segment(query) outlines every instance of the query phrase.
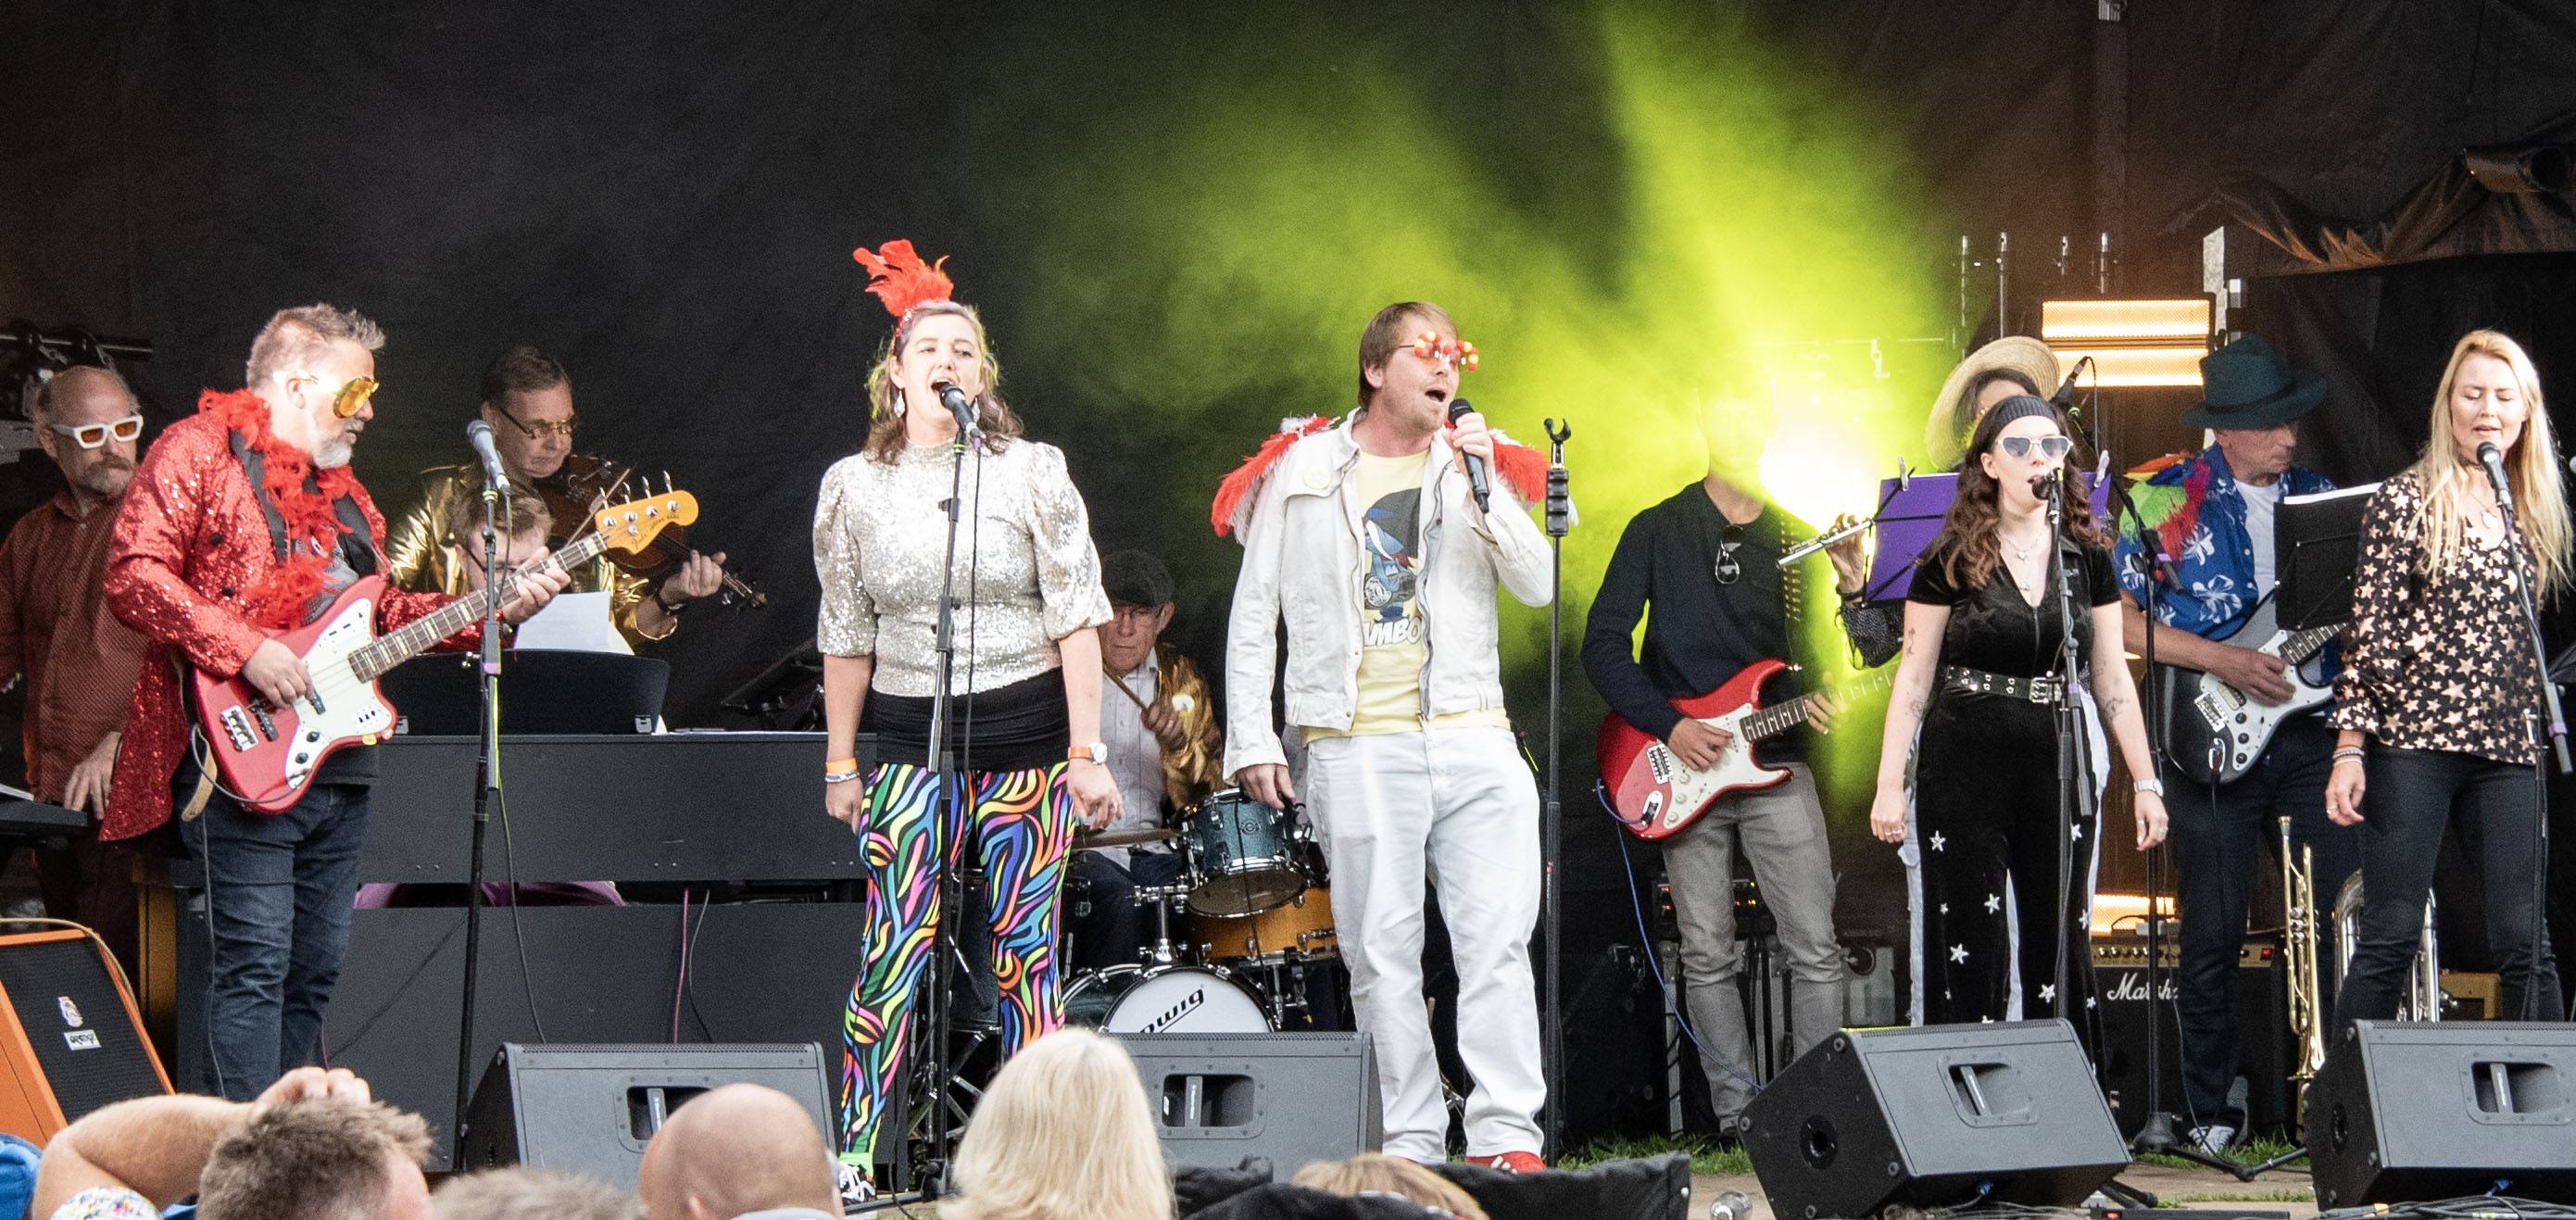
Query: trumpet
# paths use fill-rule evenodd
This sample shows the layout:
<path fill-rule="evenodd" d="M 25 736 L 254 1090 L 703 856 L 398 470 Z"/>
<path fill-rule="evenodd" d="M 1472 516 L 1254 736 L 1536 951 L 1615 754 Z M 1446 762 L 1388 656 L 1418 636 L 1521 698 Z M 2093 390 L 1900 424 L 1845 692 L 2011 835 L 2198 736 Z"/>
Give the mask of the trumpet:
<path fill-rule="evenodd" d="M 2283 962 L 2288 988 L 2288 1024 L 2298 1050 L 2290 1080 L 2298 1086 L 2303 1128 L 2305 1087 L 2323 1067 L 2327 1052 L 2326 1031 L 2327 1015 L 2321 1009 L 2319 970 L 2319 930 L 2314 898 L 2313 846 L 2304 846 L 2293 856 L 2290 817 L 2279 818 L 2282 873 L 2285 904 Z"/>

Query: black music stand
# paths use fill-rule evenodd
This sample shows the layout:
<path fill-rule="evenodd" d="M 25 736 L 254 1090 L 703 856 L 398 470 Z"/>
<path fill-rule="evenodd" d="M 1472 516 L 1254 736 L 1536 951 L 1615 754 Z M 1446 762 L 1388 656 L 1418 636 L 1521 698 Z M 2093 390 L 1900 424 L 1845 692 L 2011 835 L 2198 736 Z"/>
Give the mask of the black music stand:
<path fill-rule="evenodd" d="M 2374 483 L 2327 492 L 2283 498 L 2275 522 L 2276 555 L 2278 559 L 2277 620 L 2281 629 L 2296 632 L 2349 620 L 2367 500 L 2380 484 Z"/>
<path fill-rule="evenodd" d="M 653 733 L 662 709 L 671 669 L 666 661 L 617 653 L 513 649 L 501 679 L 501 732 L 506 735 L 543 734 L 629 735 Z M 482 698 L 476 654 L 459 652 L 427 655 L 387 673 L 379 683 L 401 715 L 400 733 L 423 735 L 469 735 L 477 732 Z"/>

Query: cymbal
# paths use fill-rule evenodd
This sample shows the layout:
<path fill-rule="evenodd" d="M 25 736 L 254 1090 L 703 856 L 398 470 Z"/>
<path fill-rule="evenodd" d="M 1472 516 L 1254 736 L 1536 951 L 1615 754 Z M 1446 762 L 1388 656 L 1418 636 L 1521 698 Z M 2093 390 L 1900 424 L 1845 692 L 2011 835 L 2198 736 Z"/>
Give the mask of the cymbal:
<path fill-rule="evenodd" d="M 1179 831 L 1154 827 L 1134 827 L 1095 831 L 1078 828 L 1071 848 L 1076 851 L 1131 847 L 1144 844 L 1170 841 L 1179 838 Z"/>

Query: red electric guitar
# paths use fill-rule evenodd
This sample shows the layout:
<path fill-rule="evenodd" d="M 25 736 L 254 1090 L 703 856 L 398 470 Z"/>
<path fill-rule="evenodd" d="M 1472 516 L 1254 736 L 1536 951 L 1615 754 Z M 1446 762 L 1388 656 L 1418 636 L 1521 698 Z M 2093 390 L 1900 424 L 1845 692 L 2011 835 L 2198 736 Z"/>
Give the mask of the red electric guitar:
<path fill-rule="evenodd" d="M 1602 784 L 1617 818 L 1626 829 L 1646 840 L 1659 840 L 1681 831 L 1718 799 L 1735 791 L 1773 787 L 1790 778 L 1788 769 L 1764 767 L 1753 758 L 1753 745 L 1806 722 L 1821 693 L 1810 693 L 1767 708 L 1760 705 L 1760 691 L 1766 680 L 1790 666 L 1780 660 L 1764 660 L 1744 669 L 1714 691 L 1695 698 L 1671 700 L 1676 711 L 1733 735 L 1712 767 L 1697 771 L 1684 766 L 1664 742 L 1652 737 L 1615 713 L 1603 719 L 1596 746 Z M 1851 694 L 1888 687 L 1893 675 L 1890 669 L 1845 687 L 1840 693 Z"/>
<path fill-rule="evenodd" d="M 375 684 L 378 676 L 481 620 L 486 605 L 482 595 L 466 596 L 387 635 L 376 635 L 377 609 L 386 582 L 378 575 L 359 578 L 316 620 L 300 629 L 275 634 L 307 667 L 313 694 L 281 709 L 236 676 L 221 680 L 199 671 L 191 678 L 198 731 L 209 742 L 222 787 L 249 809 L 279 813 L 296 803 L 315 770 L 333 753 L 353 743 L 373 744 L 393 731 L 397 713 Z M 591 516 L 596 529 L 535 564 L 502 576 L 504 600 L 521 576 L 541 568 L 574 569 L 608 550 L 639 551 L 667 526 L 695 521 L 698 507 L 689 492 L 671 491 L 600 510 Z"/>

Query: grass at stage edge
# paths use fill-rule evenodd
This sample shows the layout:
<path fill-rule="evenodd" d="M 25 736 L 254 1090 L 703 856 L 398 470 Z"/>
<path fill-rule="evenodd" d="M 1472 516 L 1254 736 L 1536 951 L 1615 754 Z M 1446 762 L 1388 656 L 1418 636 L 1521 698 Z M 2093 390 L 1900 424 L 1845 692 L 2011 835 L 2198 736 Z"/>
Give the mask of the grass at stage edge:
<path fill-rule="evenodd" d="M 2241 1165 L 2262 1163 L 2292 1149 L 2295 1145 L 2277 1138 L 2255 1137 L 2230 1147 L 2223 1152 L 2225 1158 Z M 2202 1170 L 2207 1168 L 2178 1157 L 2160 1154 L 2146 1154 L 2135 1157 L 2136 1162 L 2177 1169 Z M 2304 1172 L 2304 1161 L 2293 1161 L 2282 1169 L 2289 1172 Z"/>
<path fill-rule="evenodd" d="M 1609 1161 L 1648 1158 L 1675 1151 L 1689 1153 L 1692 1173 L 1699 1175 L 1748 1175 L 1753 1172 L 1748 1155 L 1741 1149 L 1720 1150 L 1712 1138 L 1692 1135 L 1659 1135 L 1599 1140 L 1578 1149 L 1559 1159 L 1558 1168 L 1581 1169 Z"/>
<path fill-rule="evenodd" d="M 1709 1137 L 1660 1135 L 1595 1141 L 1559 1159 L 1560 1168 L 1579 1169 L 1614 1160 L 1647 1158 L 1678 1150 L 1689 1153 L 1694 1175 L 1750 1175 L 1752 1171 L 1748 1155 L 1740 1149 L 1719 1149 Z M 2305 1202 L 2310 1196 L 2306 1189 L 2285 1187 L 2268 1190 L 2249 1183 L 2243 1191 L 2176 1196 L 2166 1202 Z M 2286 1151 L 2293 1145 L 2278 1139 L 2256 1138 L 2227 1149 L 2226 1156 L 2240 1164 L 2261 1163 Z M 2205 1169 L 2176 1157 L 2152 1154 L 2139 1157 L 2138 1162 L 2180 1169 Z"/>

